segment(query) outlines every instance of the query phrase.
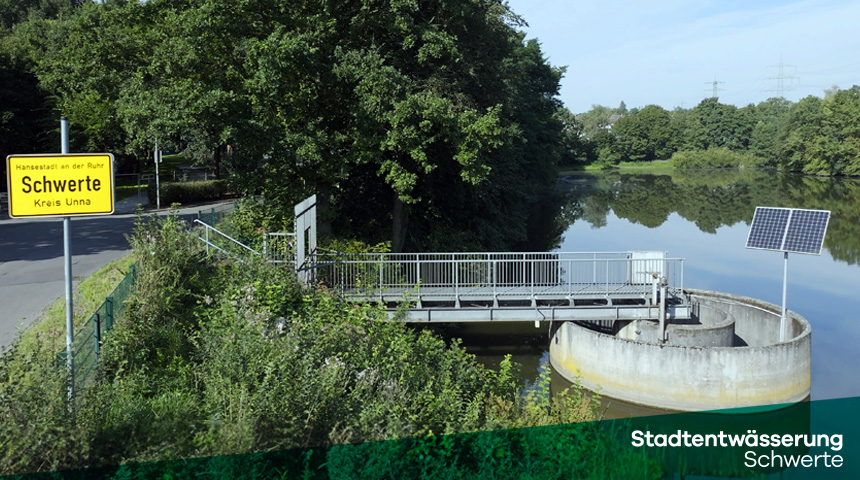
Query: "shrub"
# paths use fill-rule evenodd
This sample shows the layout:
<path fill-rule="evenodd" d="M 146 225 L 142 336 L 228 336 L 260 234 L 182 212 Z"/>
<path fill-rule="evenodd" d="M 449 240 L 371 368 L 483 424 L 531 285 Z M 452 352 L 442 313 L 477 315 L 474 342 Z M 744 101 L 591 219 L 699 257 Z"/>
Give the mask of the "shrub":
<path fill-rule="evenodd" d="M 21 401 L 0 387 L 0 441 L 28 430 L 0 466 L 0 471 L 160 460 L 403 438 L 424 439 L 433 448 L 436 435 L 594 419 L 595 405 L 575 392 L 548 397 L 549 374 L 542 375 L 538 389 L 521 396 L 516 365 L 506 359 L 498 372 L 482 366 L 455 341 L 451 345 L 429 332 L 408 328 L 371 304 L 352 304 L 322 287 L 312 290 L 299 283 L 291 269 L 278 268 L 253 256 L 235 262 L 207 257 L 179 219 L 151 217 L 138 223 L 131 241 L 138 268 L 135 299 L 129 302 L 127 320 L 118 324 L 104 344 L 100 378 L 80 401 L 73 420 L 66 419 L 62 371 L 43 377 L 31 400 Z M 510 462 L 543 460 L 545 448 L 527 452 L 532 437 L 526 432 L 506 450 L 500 469 Z M 328 460 L 340 473 L 360 472 L 364 451 L 346 448 Z M 0 386 L 19 382 L 19 370 L 0 363 Z M 463 451 L 478 458 L 485 447 L 496 445 L 492 437 Z M 426 462 L 409 452 L 403 467 L 413 472 Z M 560 445 L 565 448 L 575 440 L 565 437 Z"/>
<path fill-rule="evenodd" d="M 723 148 L 716 149 L 679 151 L 675 153 L 671 159 L 672 165 L 677 168 L 736 168 L 757 167 L 761 166 L 765 160 L 752 154 L 733 151 Z"/>
<path fill-rule="evenodd" d="M 232 192 L 227 183 L 222 180 L 210 180 L 208 181 L 172 182 L 161 183 L 160 188 L 160 203 L 163 205 L 169 205 L 175 203 L 185 204 L 194 202 L 211 201 L 230 197 Z M 156 205 L 156 189 L 154 182 L 150 182 L 147 188 L 147 194 L 150 205 Z"/>

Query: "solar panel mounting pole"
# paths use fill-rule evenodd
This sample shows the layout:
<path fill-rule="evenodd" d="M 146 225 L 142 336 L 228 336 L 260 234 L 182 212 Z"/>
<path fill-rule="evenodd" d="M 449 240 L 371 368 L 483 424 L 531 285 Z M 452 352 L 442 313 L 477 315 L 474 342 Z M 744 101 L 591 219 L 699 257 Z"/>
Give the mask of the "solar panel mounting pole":
<path fill-rule="evenodd" d="M 782 307 L 780 325 L 780 342 L 784 342 L 786 337 L 787 315 L 787 292 L 788 270 L 788 251 L 784 251 L 784 273 L 783 282 L 782 303 Z"/>

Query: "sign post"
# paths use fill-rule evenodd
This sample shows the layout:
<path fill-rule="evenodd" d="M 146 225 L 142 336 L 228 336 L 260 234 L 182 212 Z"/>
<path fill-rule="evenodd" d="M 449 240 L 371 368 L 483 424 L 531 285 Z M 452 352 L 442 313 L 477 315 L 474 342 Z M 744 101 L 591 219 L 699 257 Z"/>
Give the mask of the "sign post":
<path fill-rule="evenodd" d="M 70 401 L 74 395 L 73 314 L 73 289 L 70 217 L 82 215 L 110 215 L 114 210 L 113 155 L 108 153 L 88 154 L 69 154 L 69 136 L 67 120 L 64 116 L 61 120 L 61 154 L 8 155 L 7 160 L 7 185 L 9 214 L 11 218 L 34 217 L 62 217 L 64 230 L 63 240 L 66 306 L 66 359 L 69 376 L 68 394 Z"/>
<path fill-rule="evenodd" d="M 68 394 L 69 404 L 71 407 L 74 397 L 74 367 L 73 344 L 74 327 L 73 320 L 73 286 L 70 217 L 67 215 L 63 217 L 64 237 L 64 264 L 65 280 L 66 312 L 66 355 L 68 374 Z M 69 154 L 69 141 L 68 122 L 66 117 L 61 117 L 61 154 Z M 10 216 L 12 211 L 10 207 Z"/>

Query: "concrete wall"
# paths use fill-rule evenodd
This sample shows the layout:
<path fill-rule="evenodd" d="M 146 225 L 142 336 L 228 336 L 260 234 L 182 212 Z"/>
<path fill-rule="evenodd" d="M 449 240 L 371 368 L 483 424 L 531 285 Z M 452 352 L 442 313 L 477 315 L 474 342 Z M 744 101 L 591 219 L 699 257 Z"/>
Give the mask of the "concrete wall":
<path fill-rule="evenodd" d="M 666 329 L 666 345 L 683 346 L 732 347 L 735 343 L 734 321 L 727 313 L 716 310 L 705 308 L 698 323 L 689 323 L 667 324 Z M 616 337 L 635 342 L 655 344 L 660 344 L 660 335 L 659 322 L 652 320 L 635 320 L 620 329 Z"/>
<path fill-rule="evenodd" d="M 779 307 L 751 298 L 722 293 L 692 290 L 694 302 L 701 304 L 701 318 L 719 319 L 723 312 L 733 320 L 737 343 L 748 346 L 722 346 L 716 347 L 645 343 L 600 333 L 570 322 L 557 322 L 550 340 L 550 360 L 554 368 L 569 381 L 578 380 L 585 387 L 612 397 L 635 403 L 677 410 L 692 411 L 798 402 L 808 397 L 810 386 L 811 356 L 811 329 L 804 317 L 791 313 L 789 341 L 778 343 Z M 708 321 L 711 325 L 725 323 Z"/>

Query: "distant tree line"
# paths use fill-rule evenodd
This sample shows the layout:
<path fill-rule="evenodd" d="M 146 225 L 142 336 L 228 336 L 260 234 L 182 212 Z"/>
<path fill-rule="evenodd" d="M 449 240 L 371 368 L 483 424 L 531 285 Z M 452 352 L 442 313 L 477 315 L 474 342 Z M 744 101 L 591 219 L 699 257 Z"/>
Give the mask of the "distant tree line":
<path fill-rule="evenodd" d="M 678 108 L 672 111 L 653 105 L 628 110 L 623 104 L 615 109 L 596 105 L 589 111 L 570 119 L 579 135 L 577 143 L 571 142 L 572 151 L 565 157 L 569 163 L 597 163 L 605 165 L 615 165 L 621 162 L 642 162 L 672 158 L 678 166 L 759 166 L 817 175 L 860 175 L 860 86 L 844 90 L 834 88 L 827 90 L 823 98 L 808 96 L 795 103 L 782 98 L 774 98 L 740 108 L 720 103 L 717 98 L 705 99 L 692 109 Z"/>
<path fill-rule="evenodd" d="M 706 174 L 692 170 L 680 169 L 659 174 L 627 173 L 622 170 L 590 176 L 587 188 L 570 188 L 565 193 L 565 231 L 577 220 L 582 220 L 597 228 L 605 226 L 610 212 L 619 218 L 651 228 L 660 227 L 674 213 L 693 223 L 703 232 L 714 234 L 722 227 L 743 223 L 751 223 L 755 205 L 764 205 L 827 210 L 832 212 L 824 245 L 834 259 L 853 265 L 860 264 L 860 178 L 831 178 L 775 173 L 761 169 L 725 170 L 711 171 Z"/>
<path fill-rule="evenodd" d="M 71 120 L 73 151 L 110 151 L 133 165 L 148 158 L 156 140 L 163 147 L 183 147 L 189 160 L 210 163 L 217 177 L 227 178 L 246 193 L 265 195 L 269 207 L 287 223 L 293 203 L 311 192 L 319 195 L 323 226 L 374 242 L 388 240 L 394 249 L 528 248 L 532 240 L 531 215 L 542 210 L 563 150 L 563 120 L 557 95 L 564 68 L 551 67 L 535 40 L 525 41 L 524 23 L 502 0 L 450 0 L 438 2 L 363 0 L 313 2 L 206 0 L 105 0 L 101 2 L 62 0 L 0 1 L 0 79 L 0 144 L 4 154 L 57 150 L 47 139 L 61 113 Z"/>

